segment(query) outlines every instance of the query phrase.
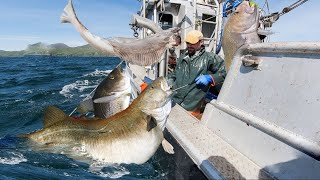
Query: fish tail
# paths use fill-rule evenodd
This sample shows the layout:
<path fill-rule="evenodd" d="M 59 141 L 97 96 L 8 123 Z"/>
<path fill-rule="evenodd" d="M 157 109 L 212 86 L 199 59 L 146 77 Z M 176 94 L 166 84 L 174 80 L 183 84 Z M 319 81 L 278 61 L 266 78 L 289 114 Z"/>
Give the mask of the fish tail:
<path fill-rule="evenodd" d="M 64 10 L 61 16 L 60 15 L 60 19 L 61 23 L 71 23 L 76 17 L 72 2 L 72 0 L 69 0 L 68 3 L 64 9 Z"/>

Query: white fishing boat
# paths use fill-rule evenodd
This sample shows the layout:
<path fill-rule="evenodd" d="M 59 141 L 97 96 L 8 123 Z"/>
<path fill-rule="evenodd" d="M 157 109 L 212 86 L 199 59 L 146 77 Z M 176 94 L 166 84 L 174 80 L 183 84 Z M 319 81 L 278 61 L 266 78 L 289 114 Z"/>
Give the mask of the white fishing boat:
<path fill-rule="evenodd" d="M 293 42 L 289 43 L 264 43 L 247 45 L 239 49 L 234 57 L 233 62 L 217 99 L 212 100 L 207 104 L 201 121 L 199 121 L 178 105 L 174 106 L 171 112 L 166 126 L 170 136 L 181 146 L 175 148 L 178 155 L 177 169 L 187 168 L 183 162 L 184 156 L 179 152 L 181 147 L 208 179 L 320 179 L 320 137 L 318 108 L 320 110 L 320 85 L 317 80 L 318 70 L 320 66 L 320 42 Z M 222 15 L 223 4 L 215 0 L 142 0 L 140 13 L 132 19 L 131 23 L 136 35 L 143 38 L 156 31 L 160 28 L 181 27 L 181 37 L 183 42 L 187 32 L 196 28 L 203 32 L 207 51 L 216 52 L 219 48 L 224 19 Z M 144 67 L 128 64 L 138 93 L 145 76 L 154 79 L 160 76 L 166 76 L 170 70 L 168 67 L 170 58 L 178 57 L 181 51 L 186 48 L 184 42 L 179 47 L 166 51 L 160 63 L 152 66 Z M 188 168 L 175 178 L 190 177 Z M 246 66 L 248 62 L 253 62 L 256 66 Z M 146 22 L 142 17 L 151 20 Z M 222 50 L 219 54 L 223 56 Z"/>

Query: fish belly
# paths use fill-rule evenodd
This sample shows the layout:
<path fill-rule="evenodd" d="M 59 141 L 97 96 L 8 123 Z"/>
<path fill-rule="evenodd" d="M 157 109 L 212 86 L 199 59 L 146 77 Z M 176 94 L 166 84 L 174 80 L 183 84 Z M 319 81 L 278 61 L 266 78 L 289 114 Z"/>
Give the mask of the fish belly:
<path fill-rule="evenodd" d="M 102 118 L 107 118 L 125 109 L 129 106 L 130 98 L 130 96 L 129 96 L 125 95 L 127 96 L 122 96 L 112 101 L 105 103 L 94 103 L 94 111 L 95 117 Z"/>
<path fill-rule="evenodd" d="M 101 137 L 101 140 L 97 140 L 94 142 L 85 142 L 85 147 L 88 154 L 94 159 L 105 162 L 112 163 L 124 163 L 129 164 L 131 163 L 140 164 L 144 163 L 150 159 L 154 154 L 163 140 L 163 134 L 160 128 L 157 127 L 148 132 L 148 131 L 144 130 L 143 133 L 132 135 L 127 135 L 127 137 L 117 138 L 105 141 Z"/>

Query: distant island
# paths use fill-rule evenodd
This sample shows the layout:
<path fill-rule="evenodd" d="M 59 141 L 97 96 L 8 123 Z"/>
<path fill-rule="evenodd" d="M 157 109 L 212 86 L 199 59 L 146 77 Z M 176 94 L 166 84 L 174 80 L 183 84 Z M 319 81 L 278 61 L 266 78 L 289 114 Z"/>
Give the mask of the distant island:
<path fill-rule="evenodd" d="M 57 56 L 104 56 L 103 54 L 95 49 L 89 45 L 80 46 L 76 47 L 70 47 L 64 43 L 50 44 L 49 45 L 44 43 L 39 42 L 39 43 L 29 45 L 25 50 L 19 51 L 8 51 L 0 50 L 0 56 L 11 57 L 23 56 L 34 55 L 38 55 Z"/>

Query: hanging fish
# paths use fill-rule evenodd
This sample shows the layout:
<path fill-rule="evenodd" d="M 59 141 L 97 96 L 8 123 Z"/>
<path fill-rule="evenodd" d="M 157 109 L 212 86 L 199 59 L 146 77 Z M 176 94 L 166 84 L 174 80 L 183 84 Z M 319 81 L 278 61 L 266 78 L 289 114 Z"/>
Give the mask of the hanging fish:
<path fill-rule="evenodd" d="M 243 1 L 236 9 L 236 10 L 230 17 L 225 25 L 223 34 L 222 39 L 222 47 L 224 52 L 226 69 L 229 70 L 232 63 L 233 58 L 236 52 L 239 48 L 245 44 L 257 43 L 261 43 L 261 40 L 258 35 L 259 21 L 259 12 L 257 6 L 247 1 Z"/>
<path fill-rule="evenodd" d="M 172 45 L 176 44 L 177 34 L 180 28 L 172 28 L 167 30 L 163 30 L 147 37 L 143 39 L 129 38 L 118 37 L 110 39 L 105 39 L 98 36 L 92 34 L 78 19 L 75 12 L 73 7 L 72 0 L 69 0 L 68 5 L 64 8 L 64 12 L 61 16 L 61 23 L 70 23 L 74 25 L 76 29 L 85 40 L 92 46 L 103 53 L 108 56 L 116 56 L 121 58 L 126 61 L 137 65 L 146 66 L 151 65 L 160 61 L 163 54 L 167 47 L 171 47 Z"/>

